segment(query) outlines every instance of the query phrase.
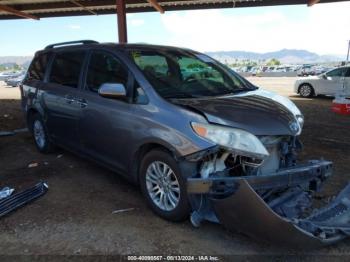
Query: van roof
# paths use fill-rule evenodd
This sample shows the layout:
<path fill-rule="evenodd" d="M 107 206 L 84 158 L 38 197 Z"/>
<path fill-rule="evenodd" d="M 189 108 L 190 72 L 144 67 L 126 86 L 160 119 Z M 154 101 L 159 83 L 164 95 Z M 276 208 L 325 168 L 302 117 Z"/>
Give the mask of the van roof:
<path fill-rule="evenodd" d="M 56 50 L 75 49 L 97 47 L 110 47 L 115 48 L 121 50 L 139 49 L 156 50 L 162 49 L 171 50 L 181 50 L 194 51 L 187 48 L 181 48 L 172 46 L 160 45 L 156 45 L 144 43 L 121 44 L 117 43 L 100 43 L 96 41 L 92 40 L 80 40 L 76 41 L 64 42 L 61 43 L 51 44 L 47 46 L 42 50 L 38 51 L 39 52 L 49 51 Z"/>

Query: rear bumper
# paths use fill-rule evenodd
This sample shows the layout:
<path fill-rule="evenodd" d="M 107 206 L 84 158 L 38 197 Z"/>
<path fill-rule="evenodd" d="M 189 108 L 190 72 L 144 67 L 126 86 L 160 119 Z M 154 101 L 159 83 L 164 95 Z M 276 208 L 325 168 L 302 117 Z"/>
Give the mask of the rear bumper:
<path fill-rule="evenodd" d="M 242 177 L 214 177 L 206 179 L 188 178 L 188 193 L 192 196 L 206 196 L 207 203 L 216 219 L 210 221 L 217 221 L 230 230 L 238 231 L 258 239 L 298 248 L 314 248 L 324 245 L 334 243 L 350 235 L 350 184 L 330 204 L 318 210 L 311 212 L 307 215 L 301 211 L 305 207 L 311 207 L 311 192 L 318 191 L 323 181 L 331 175 L 332 163 L 327 161 L 312 161 L 304 165 L 282 170 L 275 174 L 268 176 Z M 207 209 L 204 218 L 210 217 Z M 196 216 L 202 211 L 195 210 Z M 269 195 L 274 197 L 265 197 Z"/>

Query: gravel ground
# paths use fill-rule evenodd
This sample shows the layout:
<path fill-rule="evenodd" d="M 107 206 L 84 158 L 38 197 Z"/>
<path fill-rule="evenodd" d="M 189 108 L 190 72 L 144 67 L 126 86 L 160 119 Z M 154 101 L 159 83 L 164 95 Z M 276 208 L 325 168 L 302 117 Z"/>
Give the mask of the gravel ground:
<path fill-rule="evenodd" d="M 37 152 L 29 133 L 22 133 L 14 136 L 0 137 L 0 186 L 13 186 L 19 191 L 42 180 L 46 181 L 50 187 L 48 193 L 40 199 L 27 206 L 20 209 L 1 219 L 0 226 L 0 255 L 25 255 L 29 254 L 52 255 L 102 255 L 125 254 L 156 255 L 161 254 L 204 255 L 234 255 L 238 258 L 258 260 L 275 255 L 282 257 L 293 255 L 298 256 L 293 258 L 303 259 L 308 255 L 307 260 L 334 259 L 341 260 L 350 253 L 349 240 L 330 247 L 309 251 L 288 250 L 255 241 L 238 233 L 226 231 L 222 226 L 206 222 L 198 229 L 193 228 L 189 221 L 181 223 L 173 223 L 160 219 L 147 208 L 138 188 L 130 184 L 115 174 L 89 161 L 62 150 L 53 154 L 43 155 Z M 248 78 L 259 86 L 289 96 L 299 107 L 305 115 L 306 122 L 302 136 L 305 148 L 302 157 L 312 159 L 323 157 L 334 162 L 335 168 L 334 176 L 330 179 L 322 196 L 327 197 L 336 193 L 345 186 L 350 176 L 350 118 L 336 115 L 330 111 L 331 99 L 325 97 L 309 99 L 303 99 L 293 95 L 292 88 L 295 78 Z M 20 108 L 19 92 L 17 88 L 7 88 L 0 85 L 0 131 L 24 128 L 25 124 Z M 134 210 L 112 215 L 113 210 L 132 208 Z M 28 168 L 29 163 L 38 163 L 38 167 Z M 231 260 L 233 257 L 222 257 L 222 260 Z"/>

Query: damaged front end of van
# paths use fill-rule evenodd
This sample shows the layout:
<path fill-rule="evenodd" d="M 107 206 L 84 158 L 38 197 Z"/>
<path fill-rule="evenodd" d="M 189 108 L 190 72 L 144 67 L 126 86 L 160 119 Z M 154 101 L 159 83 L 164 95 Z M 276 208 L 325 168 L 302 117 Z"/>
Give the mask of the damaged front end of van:
<path fill-rule="evenodd" d="M 332 173 L 332 163 L 324 160 L 317 160 L 287 168 L 283 168 L 273 173 L 262 175 L 254 175 L 245 173 L 237 175 L 234 169 L 241 168 L 251 169 L 252 167 L 245 164 L 238 164 L 212 173 L 207 177 L 194 177 L 188 178 L 188 191 L 193 209 L 191 219 L 192 225 L 199 226 L 202 219 L 220 223 L 230 230 L 238 231 L 258 239 L 301 248 L 311 248 L 334 243 L 350 235 L 350 187 L 348 186 L 330 203 L 324 207 L 314 211 L 310 210 L 316 192 L 320 190 L 323 183 Z"/>
<path fill-rule="evenodd" d="M 232 127 L 226 123 L 215 123 L 215 118 L 205 111 L 209 123 L 192 123 L 193 130 L 200 136 L 217 144 L 205 150 L 186 156 L 185 161 L 192 167 L 191 176 L 187 178 L 187 190 L 192 208 L 191 221 L 194 226 L 200 226 L 201 221 L 206 220 L 220 223 L 230 230 L 237 231 L 258 239 L 298 248 L 311 248 L 334 243 L 347 237 L 350 233 L 350 185 L 342 190 L 335 199 L 322 208 L 314 209 L 315 198 L 325 182 L 332 174 L 332 162 L 320 160 L 299 161 L 298 154 L 303 149 L 299 137 L 302 129 L 303 119 L 301 115 L 296 115 L 289 128 L 289 132 L 271 132 L 267 136 Z M 200 109 L 197 102 L 196 109 Z M 264 127 L 269 128 L 267 122 Z"/>

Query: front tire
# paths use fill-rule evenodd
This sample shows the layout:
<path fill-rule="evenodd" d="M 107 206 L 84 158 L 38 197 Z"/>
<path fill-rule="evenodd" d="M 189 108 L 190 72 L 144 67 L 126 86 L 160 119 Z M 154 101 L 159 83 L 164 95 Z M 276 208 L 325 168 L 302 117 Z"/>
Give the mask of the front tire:
<path fill-rule="evenodd" d="M 147 203 L 154 212 L 161 217 L 171 221 L 181 221 L 187 218 L 190 212 L 185 180 L 176 161 L 168 152 L 158 149 L 146 154 L 142 161 L 140 171 L 140 184 L 142 192 L 147 202 Z"/>
<path fill-rule="evenodd" d="M 299 93 L 301 97 L 309 98 L 313 96 L 314 96 L 314 90 L 312 86 L 308 84 L 303 84 L 301 85 L 300 85 L 299 89 Z"/>
<path fill-rule="evenodd" d="M 30 129 L 32 132 L 35 144 L 38 150 L 42 153 L 49 153 L 53 151 L 54 147 L 52 143 L 49 139 L 49 135 L 46 127 L 44 123 L 44 122 L 39 114 L 35 114 L 31 117 L 30 122 Z"/>

